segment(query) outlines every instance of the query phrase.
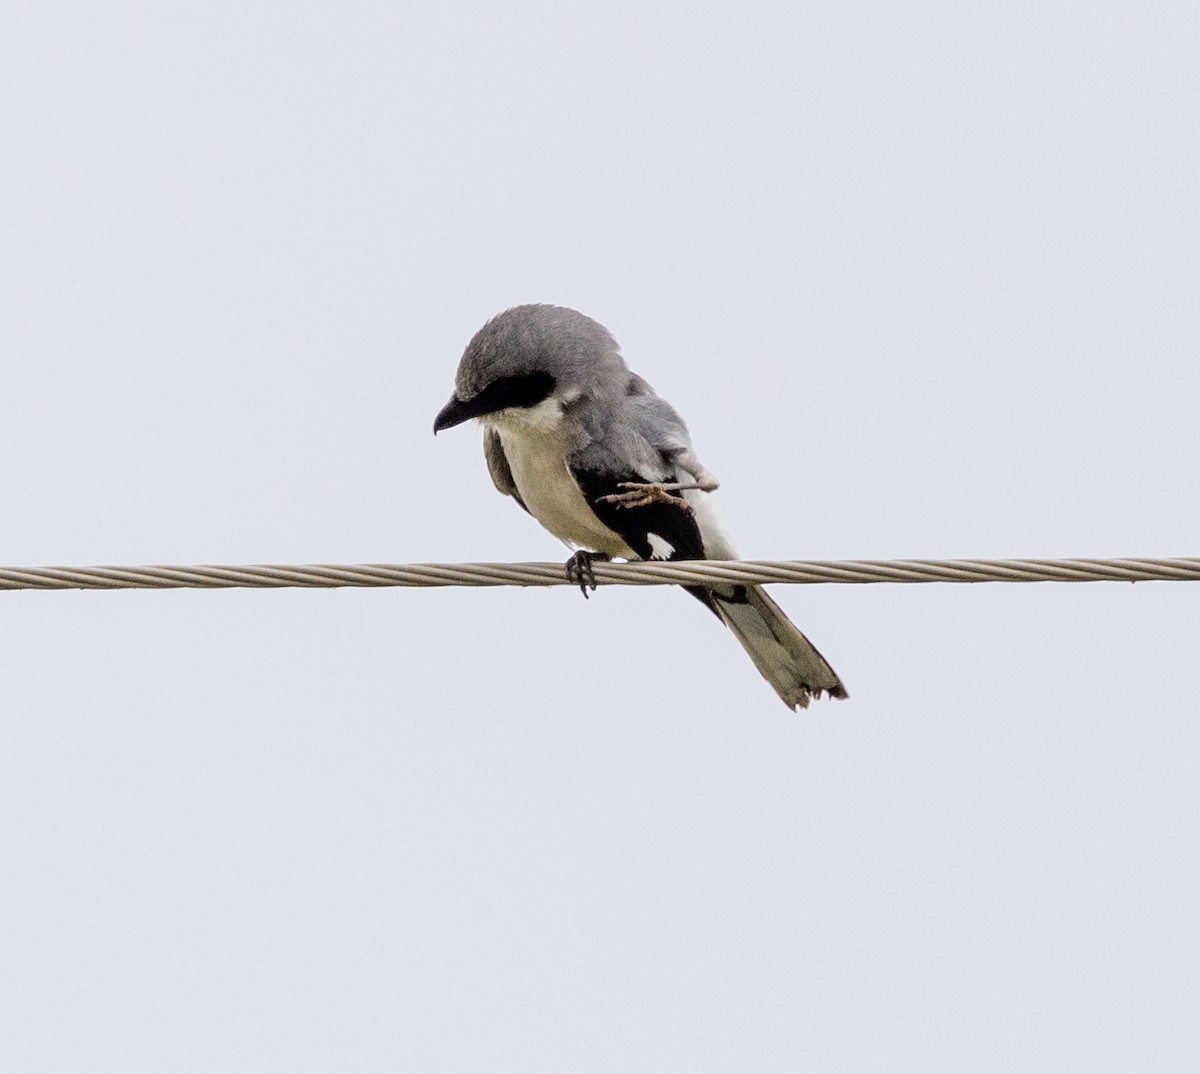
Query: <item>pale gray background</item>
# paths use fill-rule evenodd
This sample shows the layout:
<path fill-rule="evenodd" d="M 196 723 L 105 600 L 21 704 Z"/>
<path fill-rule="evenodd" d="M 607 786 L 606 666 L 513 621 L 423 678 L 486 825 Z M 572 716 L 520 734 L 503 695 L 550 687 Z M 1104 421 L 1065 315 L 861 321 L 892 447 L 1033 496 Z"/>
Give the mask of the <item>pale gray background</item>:
<path fill-rule="evenodd" d="M 0 26 L 0 563 L 37 564 L 561 559 L 566 552 L 490 486 L 474 428 L 430 435 L 466 339 L 491 314 L 522 300 L 569 303 L 610 325 L 633 365 L 686 414 L 744 555 L 779 557 L 1200 555 L 1195 476 L 1200 340 L 1200 18 L 1193 4 L 1035 2 L 775 5 L 343 4 L 320 8 L 243 2 L 7 5 Z M 0 1064 L 6 1070 L 1013 1071 L 1192 1069 L 1198 1061 L 1197 634 L 1200 585 L 780 588 L 776 595 L 843 674 L 853 699 L 789 715 L 733 642 L 695 603 L 673 591 L 447 591 L 19 593 L 0 595 Z"/>

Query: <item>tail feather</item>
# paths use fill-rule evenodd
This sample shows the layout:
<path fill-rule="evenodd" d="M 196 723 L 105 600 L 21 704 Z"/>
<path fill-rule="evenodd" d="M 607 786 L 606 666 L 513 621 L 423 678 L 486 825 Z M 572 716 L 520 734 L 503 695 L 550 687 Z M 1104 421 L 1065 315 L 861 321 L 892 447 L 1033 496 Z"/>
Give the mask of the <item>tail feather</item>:
<path fill-rule="evenodd" d="M 730 595 L 717 590 L 711 592 L 716 611 L 737 638 L 760 672 L 789 708 L 807 708 L 812 698 L 820 698 L 824 692 L 833 698 L 845 699 L 849 695 L 836 673 L 806 637 L 793 625 L 780 608 L 759 586 L 737 586 Z"/>

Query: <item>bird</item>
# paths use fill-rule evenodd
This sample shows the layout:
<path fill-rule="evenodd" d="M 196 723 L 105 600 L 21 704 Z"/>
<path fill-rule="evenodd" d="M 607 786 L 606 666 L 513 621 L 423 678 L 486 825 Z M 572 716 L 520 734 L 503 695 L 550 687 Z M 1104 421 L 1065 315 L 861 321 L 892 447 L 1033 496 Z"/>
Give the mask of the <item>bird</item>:
<path fill-rule="evenodd" d="M 597 321 L 573 309 L 546 303 L 513 306 L 489 320 L 468 342 L 457 368 L 452 397 L 434 419 L 434 434 L 474 419 L 482 424 L 485 459 L 494 485 L 575 552 L 566 563 L 566 574 L 585 594 L 596 587 L 592 563 L 609 559 L 671 561 L 738 558 L 710 500 L 720 483 L 700 462 L 683 418 L 643 378 L 629 369 L 613 335 Z M 845 687 L 830 665 L 760 586 L 712 582 L 704 586 L 683 586 L 730 629 L 764 678 L 790 709 L 807 708 L 813 698 L 848 698 Z"/>

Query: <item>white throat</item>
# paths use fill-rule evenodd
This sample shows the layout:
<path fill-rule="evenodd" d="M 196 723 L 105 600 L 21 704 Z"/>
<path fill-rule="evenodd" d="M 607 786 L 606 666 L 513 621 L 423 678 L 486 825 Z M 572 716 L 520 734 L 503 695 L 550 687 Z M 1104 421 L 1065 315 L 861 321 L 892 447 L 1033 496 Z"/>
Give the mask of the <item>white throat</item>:
<path fill-rule="evenodd" d="M 520 433 L 535 433 L 548 434 L 557 431 L 561 425 L 563 417 L 563 407 L 559 400 L 551 396 L 532 407 L 512 407 L 487 415 L 482 421 L 501 432 Z"/>

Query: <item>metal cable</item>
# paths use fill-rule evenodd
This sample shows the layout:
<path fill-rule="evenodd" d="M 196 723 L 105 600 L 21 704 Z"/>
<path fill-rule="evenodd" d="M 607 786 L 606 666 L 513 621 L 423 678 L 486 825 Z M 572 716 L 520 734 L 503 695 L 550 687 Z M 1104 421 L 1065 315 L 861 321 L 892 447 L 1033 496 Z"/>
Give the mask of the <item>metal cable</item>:
<path fill-rule="evenodd" d="M 643 585 L 736 583 L 757 584 L 989 582 L 1200 581 L 1200 557 L 1175 558 L 833 561 L 711 561 L 594 563 L 597 585 Z M 569 584 L 562 563 L 466 564 L 75 567 L 0 568 L 0 590 L 111 589 L 343 587 L 554 586 Z"/>

